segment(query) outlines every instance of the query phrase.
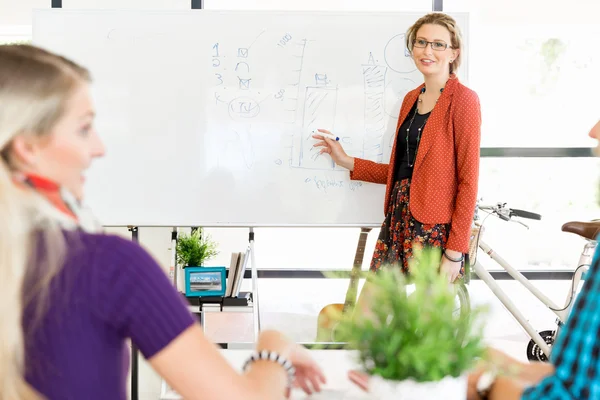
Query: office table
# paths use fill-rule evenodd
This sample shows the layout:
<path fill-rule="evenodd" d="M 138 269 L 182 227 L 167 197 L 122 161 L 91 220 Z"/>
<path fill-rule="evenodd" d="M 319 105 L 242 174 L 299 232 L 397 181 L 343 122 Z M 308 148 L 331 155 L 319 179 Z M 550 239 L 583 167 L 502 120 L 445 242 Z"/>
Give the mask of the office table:
<path fill-rule="evenodd" d="M 364 400 L 373 398 L 348 380 L 347 375 L 348 370 L 357 368 L 354 356 L 356 352 L 348 350 L 310 350 L 313 357 L 319 364 L 322 368 L 327 378 L 327 383 L 322 388 L 322 392 L 308 396 L 300 389 L 294 389 L 291 398 L 293 400 L 311 399 L 316 400 Z M 222 349 L 222 353 L 235 369 L 241 370 L 243 364 L 252 352 L 251 350 L 243 349 Z M 180 396 L 165 384 L 163 384 L 160 400 L 181 400 Z"/>

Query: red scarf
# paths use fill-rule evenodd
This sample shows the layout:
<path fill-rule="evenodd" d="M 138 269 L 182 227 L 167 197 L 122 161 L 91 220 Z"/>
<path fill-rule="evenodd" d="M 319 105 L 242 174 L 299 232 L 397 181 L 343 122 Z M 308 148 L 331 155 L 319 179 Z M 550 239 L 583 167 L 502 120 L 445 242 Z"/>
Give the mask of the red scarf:
<path fill-rule="evenodd" d="M 60 186 L 54 182 L 44 177 L 33 174 L 26 174 L 21 181 L 28 186 L 34 189 L 51 203 L 56 208 L 76 221 L 78 220 L 77 216 L 71 206 L 66 202 Z"/>
<path fill-rule="evenodd" d="M 90 211 L 81 205 L 72 194 L 55 182 L 45 177 L 34 174 L 18 174 L 14 176 L 16 184 L 34 189 L 38 193 L 48 200 L 50 204 L 62 213 L 71 219 L 82 229 L 89 232 L 97 232 L 102 231 L 102 227 Z"/>

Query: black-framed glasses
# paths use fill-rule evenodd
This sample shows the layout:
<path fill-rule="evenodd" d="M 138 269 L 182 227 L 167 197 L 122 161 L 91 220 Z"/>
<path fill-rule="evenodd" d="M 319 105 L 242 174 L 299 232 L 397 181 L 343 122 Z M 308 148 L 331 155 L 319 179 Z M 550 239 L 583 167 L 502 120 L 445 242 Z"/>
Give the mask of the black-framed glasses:
<path fill-rule="evenodd" d="M 430 42 L 423 39 L 416 39 L 414 40 L 413 41 L 413 46 L 419 48 L 426 48 L 428 44 L 431 44 L 431 48 L 434 50 L 439 51 L 443 51 L 447 49 L 448 48 L 453 48 L 446 43 L 442 41 L 434 41 Z"/>

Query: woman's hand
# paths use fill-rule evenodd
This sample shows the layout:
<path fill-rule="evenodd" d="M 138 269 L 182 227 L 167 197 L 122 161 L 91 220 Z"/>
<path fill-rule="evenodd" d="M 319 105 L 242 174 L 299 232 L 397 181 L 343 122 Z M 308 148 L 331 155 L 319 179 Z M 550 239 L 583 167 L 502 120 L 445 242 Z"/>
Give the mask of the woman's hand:
<path fill-rule="evenodd" d="M 309 395 L 315 392 L 321 392 L 321 385 L 326 383 L 326 379 L 324 373 L 315 361 L 311 357 L 308 350 L 303 346 L 296 344 L 292 350 L 289 358 L 296 370 L 296 378 L 293 386 L 302 388 L 305 393 Z"/>
<path fill-rule="evenodd" d="M 459 276 L 462 265 L 462 261 L 453 261 L 449 259 L 446 255 L 442 255 L 441 265 L 440 272 L 446 274 L 448 278 L 450 283 L 454 282 L 457 278 Z M 446 249 L 445 251 L 450 258 L 457 259 L 461 258 L 462 253 L 451 250 Z"/>
<path fill-rule="evenodd" d="M 318 129 L 316 133 L 312 137 L 319 140 L 313 147 L 324 147 L 320 150 L 319 154 L 325 153 L 330 154 L 333 160 L 336 164 L 345 168 L 351 171 L 354 169 L 354 159 L 346 154 L 341 145 L 338 141 L 332 140 L 318 133 L 331 134 L 331 132 L 324 129 Z"/>
<path fill-rule="evenodd" d="M 467 385 L 467 400 L 481 400 L 481 396 L 479 396 L 477 389 L 477 383 L 483 372 L 483 370 L 477 370 L 468 374 Z"/>
<path fill-rule="evenodd" d="M 347 375 L 348 375 L 349 380 L 359 387 L 361 389 L 366 392 L 370 391 L 369 390 L 369 379 L 370 379 L 369 375 L 364 372 L 357 370 L 350 370 Z"/>

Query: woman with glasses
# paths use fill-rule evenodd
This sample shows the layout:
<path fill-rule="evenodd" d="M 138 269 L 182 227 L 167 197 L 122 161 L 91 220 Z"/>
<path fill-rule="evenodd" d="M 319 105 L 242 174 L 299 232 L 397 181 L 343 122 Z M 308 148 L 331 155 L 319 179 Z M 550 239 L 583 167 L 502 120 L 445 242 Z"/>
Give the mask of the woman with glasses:
<path fill-rule="evenodd" d="M 441 270 L 452 282 L 464 276 L 465 257 L 468 253 L 471 228 L 478 188 L 480 133 L 481 118 L 479 100 L 477 94 L 459 82 L 456 72 L 461 62 L 462 37 L 454 18 L 442 13 L 431 13 L 419 19 L 406 33 L 406 45 L 419 71 L 423 74 L 424 82 L 405 96 L 400 110 L 390 164 L 381 164 L 347 155 L 339 142 L 318 133 L 312 136 L 319 141 L 314 145 L 322 148 L 320 153 L 328 153 L 337 164 L 350 170 L 350 179 L 386 184 L 384 211 L 385 216 L 370 266 L 372 272 L 386 265 L 396 265 L 408 274 L 414 246 L 434 247 L 442 249 Z M 329 134 L 328 130 L 318 129 L 322 133 Z"/>

